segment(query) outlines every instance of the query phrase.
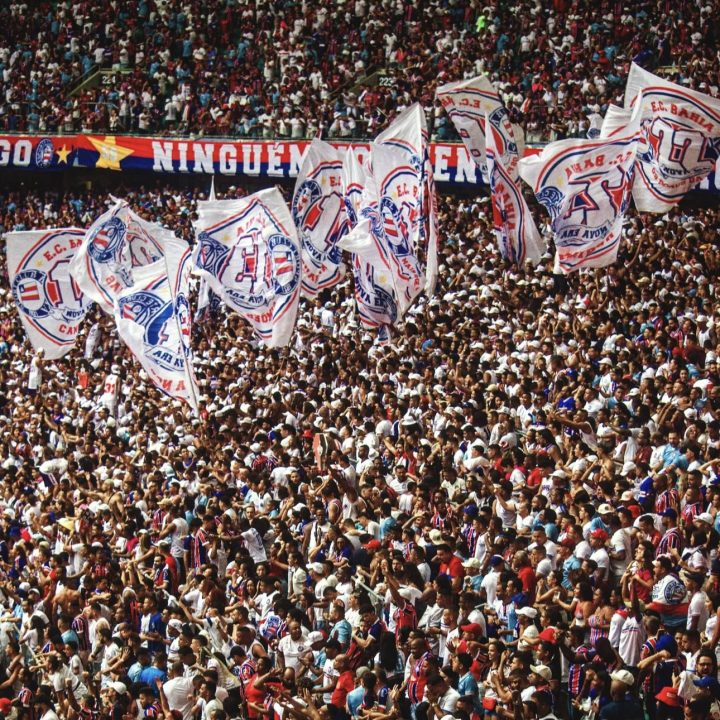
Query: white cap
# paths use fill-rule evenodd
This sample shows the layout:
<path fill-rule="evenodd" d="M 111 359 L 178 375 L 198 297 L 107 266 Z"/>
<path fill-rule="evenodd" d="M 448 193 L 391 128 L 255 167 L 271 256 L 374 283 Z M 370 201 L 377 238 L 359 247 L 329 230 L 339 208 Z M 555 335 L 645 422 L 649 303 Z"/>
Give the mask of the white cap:
<path fill-rule="evenodd" d="M 531 671 L 541 676 L 544 680 L 548 681 L 552 680 L 552 672 L 550 668 L 543 664 L 538 665 L 531 665 L 530 668 Z"/>
<path fill-rule="evenodd" d="M 625 684 L 629 687 L 632 687 L 635 683 L 635 679 L 631 672 L 625 669 L 621 669 L 611 673 L 611 679 L 621 682 Z"/>

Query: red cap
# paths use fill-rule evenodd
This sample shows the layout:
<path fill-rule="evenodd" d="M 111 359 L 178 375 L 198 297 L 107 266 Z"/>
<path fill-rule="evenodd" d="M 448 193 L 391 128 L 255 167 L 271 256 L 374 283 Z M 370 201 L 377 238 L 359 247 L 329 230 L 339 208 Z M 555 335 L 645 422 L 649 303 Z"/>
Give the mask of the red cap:
<path fill-rule="evenodd" d="M 12 710 L 12 701 L 7 698 L 0 698 L 0 712 L 5 716 L 9 715 Z"/>
<path fill-rule="evenodd" d="M 556 628 L 552 627 L 548 627 L 540 633 L 539 638 L 544 641 L 549 642 L 553 644 L 557 644 L 557 632 Z"/>
<path fill-rule="evenodd" d="M 381 550 L 382 546 L 381 542 L 373 539 L 364 544 L 363 548 L 367 550 L 374 551 Z"/>
<path fill-rule="evenodd" d="M 609 537 L 607 532 L 601 528 L 597 528 L 597 529 L 591 532 L 590 535 L 591 538 L 600 539 L 604 541 Z"/>
<path fill-rule="evenodd" d="M 682 707 L 682 702 L 679 697 L 677 688 L 666 686 L 655 696 L 657 700 L 671 707 Z"/>
<path fill-rule="evenodd" d="M 471 623 L 466 625 L 461 626 L 461 631 L 464 632 L 479 634 L 482 633 L 483 630 L 481 625 L 477 623 Z"/>
<path fill-rule="evenodd" d="M 572 549 L 574 549 L 576 544 L 574 540 L 569 537 L 565 537 L 559 544 L 565 547 Z"/>

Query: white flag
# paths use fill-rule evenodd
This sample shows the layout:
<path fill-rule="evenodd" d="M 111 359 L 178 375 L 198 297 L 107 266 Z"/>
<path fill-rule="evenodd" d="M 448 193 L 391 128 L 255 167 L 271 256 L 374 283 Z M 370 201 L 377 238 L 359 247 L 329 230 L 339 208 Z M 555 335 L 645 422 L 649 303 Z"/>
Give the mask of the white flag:
<path fill-rule="evenodd" d="M 629 74 L 625 92 L 624 112 L 612 106 L 605 117 L 601 136 L 614 138 L 622 134 L 634 111 L 639 111 L 641 125 L 633 197 L 637 209 L 642 212 L 664 213 L 682 200 L 686 193 L 710 174 L 716 165 L 720 149 L 720 100 L 663 79 L 633 64 Z"/>
<path fill-rule="evenodd" d="M 68 228 L 6 233 L 7 263 L 10 287 L 23 325 L 34 348 L 43 350 L 46 358 L 55 359 L 62 357 L 75 345 L 79 327 L 92 301 L 81 290 L 69 274 L 69 265 L 82 242 L 85 231 L 77 228 Z"/>
<path fill-rule="evenodd" d="M 352 254 L 352 267 L 355 283 L 355 292 L 359 315 L 364 328 L 375 328 L 398 321 L 398 296 L 391 267 L 390 252 L 386 246 L 382 224 L 377 208 L 378 202 L 374 184 L 369 176 L 368 169 L 362 165 L 352 148 L 347 150 L 343 165 L 343 182 L 346 210 L 352 230 L 339 241 L 339 246 Z"/>
<path fill-rule="evenodd" d="M 134 270 L 162 259 L 162 237 L 172 236 L 171 232 L 155 224 L 145 221 L 133 212 L 125 201 L 119 200 L 112 208 L 97 219 L 86 232 L 83 241 L 70 266 L 70 273 L 84 293 L 111 315 L 114 311 L 114 301 L 118 294 L 134 284 Z"/>
<path fill-rule="evenodd" d="M 388 128 L 379 135 L 371 146 L 370 163 L 377 190 L 379 205 L 389 247 L 395 261 L 395 283 L 399 291 L 399 311 L 402 316 L 421 289 L 431 296 L 437 277 L 437 211 L 434 182 L 428 149 L 428 136 L 424 112 L 420 104 L 416 103 L 399 115 Z"/>
<path fill-rule="evenodd" d="M 486 125 L 486 155 L 493 213 L 493 223 L 500 252 L 502 256 L 521 266 L 528 261 L 536 265 L 545 251 L 545 246 L 520 188 L 513 180 L 504 165 L 497 148 L 501 146 L 499 135 L 488 119 Z"/>
<path fill-rule="evenodd" d="M 485 117 L 488 116 L 490 124 L 495 128 L 499 139 L 494 150 L 513 181 L 517 183 L 519 157 L 518 146 L 508 114 L 495 88 L 486 76 L 479 76 L 471 79 L 447 84 L 436 89 L 436 96 L 441 102 L 446 112 L 452 121 L 469 153 L 481 171 L 484 181 L 489 182 L 486 153 Z"/>
<path fill-rule="evenodd" d="M 197 411 L 197 387 L 193 369 L 193 356 L 191 348 L 191 314 L 188 300 L 191 257 L 189 246 L 185 241 L 174 236 L 164 239 L 164 257 L 154 263 L 135 268 L 133 285 L 121 291 L 115 301 L 115 318 L 119 334 L 157 387 L 170 397 L 186 402 Z"/>
<path fill-rule="evenodd" d="M 557 251 L 556 265 L 564 274 L 582 268 L 597 268 L 612 264 L 616 260 L 621 238 L 622 221 L 630 199 L 638 138 L 637 132 L 612 140 L 573 139 L 554 142 L 546 146 L 540 155 L 524 158 L 520 163 L 520 173 L 523 179 L 530 184 L 539 202 L 544 205 L 550 216 Z"/>
<path fill-rule="evenodd" d="M 291 207 L 291 211 L 301 244 L 302 272 L 302 295 L 312 299 L 321 291 L 338 283 L 343 275 L 341 264 L 342 257 L 336 243 L 348 231 L 348 222 L 345 210 L 342 189 L 342 164 L 341 153 L 331 145 L 315 138 L 306 149 L 296 183 Z"/>
<path fill-rule="evenodd" d="M 294 223 L 285 201 L 277 189 L 268 189 L 238 200 L 198 201 L 198 219 L 195 224 L 197 243 L 193 256 L 197 274 L 206 277 L 212 290 L 249 322 L 266 345 L 270 347 L 287 346 L 294 327 L 298 307 L 301 278 L 300 248 Z"/>

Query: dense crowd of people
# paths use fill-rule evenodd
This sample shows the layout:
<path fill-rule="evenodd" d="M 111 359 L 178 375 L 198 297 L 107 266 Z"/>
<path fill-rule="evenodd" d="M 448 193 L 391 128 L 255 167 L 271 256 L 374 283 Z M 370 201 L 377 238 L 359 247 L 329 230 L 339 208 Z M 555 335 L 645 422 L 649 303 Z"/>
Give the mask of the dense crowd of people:
<path fill-rule="evenodd" d="M 440 196 L 441 273 L 435 297 L 419 301 L 385 344 L 359 326 L 349 277 L 314 302 L 303 301 L 295 335 L 288 349 L 267 351 L 240 318 L 212 304 L 194 324 L 196 370 L 202 395 L 199 416 L 155 390 L 99 309 L 86 320 L 73 353 L 59 361 L 45 360 L 27 342 L 5 280 L 0 289 L 0 586 L 0 714 L 20 720 L 295 718 L 613 720 L 720 718 L 718 659 L 720 588 L 720 410 L 717 209 L 674 210 L 663 217 L 628 214 L 619 262 L 603 271 L 554 276 L 549 253 L 538 268 L 519 268 L 502 261 L 494 244 L 488 200 Z M 0 195 L 0 231 L 90 223 L 111 201 L 99 191 L 45 192 L 20 191 Z M 114 191 L 138 211 L 193 241 L 192 221 L 201 189 L 147 188 Z"/>
<path fill-rule="evenodd" d="M 194 133 L 209 135 L 303 138 L 321 130 L 326 137 L 372 137 L 400 110 L 418 100 L 424 104 L 433 136 L 441 140 L 457 137 L 433 93 L 438 84 L 487 73 L 497 85 L 514 121 L 525 127 L 528 142 L 585 135 L 605 112 L 609 102 L 621 99 L 630 62 L 634 60 L 692 88 L 718 95 L 717 0 L 671 3 L 661 0 L 626 3 L 618 1 L 555 0 L 545 3 L 528 0 L 493 5 L 477 2 L 355 0 L 326 5 L 286 0 L 202 2 L 198 0 L 116 0 L 104 4 L 78 0 L 30 3 L 14 0 L 0 6 L 0 67 L 4 84 L 0 102 L 0 129 L 13 132 Z M 110 70 L 89 84 L 85 81 L 101 69 Z"/>

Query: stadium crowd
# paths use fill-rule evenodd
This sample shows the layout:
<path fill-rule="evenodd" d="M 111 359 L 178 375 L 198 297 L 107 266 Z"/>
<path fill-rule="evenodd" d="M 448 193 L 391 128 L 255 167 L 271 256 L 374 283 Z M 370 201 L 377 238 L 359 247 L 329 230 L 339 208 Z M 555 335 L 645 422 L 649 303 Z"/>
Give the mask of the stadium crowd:
<path fill-rule="evenodd" d="M 193 133 L 209 135 L 303 138 L 321 130 L 325 137 L 372 137 L 399 110 L 418 100 L 425 105 L 432 136 L 443 141 L 456 135 L 433 93 L 437 84 L 487 73 L 498 86 L 514 121 L 524 126 L 529 142 L 581 136 L 597 125 L 609 102 L 619 100 L 631 60 L 667 73 L 668 77 L 698 90 L 718 95 L 717 0 L 612 2 L 516 0 L 512 3 L 482 4 L 476 0 L 407 2 L 384 0 L 348 0 L 328 5 L 289 1 L 116 0 L 100 4 L 82 0 L 30 3 L 14 0 L 0 6 L 0 69 L 4 83 L 0 101 L 0 130 L 16 132 Z M 84 82 L 98 69 L 112 70 L 88 85 Z"/>
<path fill-rule="evenodd" d="M 384 345 L 358 327 L 349 278 L 315 302 L 303 302 L 293 344 L 280 352 L 258 347 L 244 321 L 212 305 L 195 324 L 196 369 L 202 393 L 200 417 L 156 392 L 99 311 L 86 320 L 75 351 L 53 362 L 31 351 L 4 280 L 0 300 L 0 714 L 20 720 L 105 719 L 345 718 L 634 720 L 720 718 L 718 659 L 720 591 L 720 410 L 717 209 L 674 210 L 665 217 L 628 215 L 619 261 L 604 271 L 554 276 L 550 255 L 534 270 L 504 264 L 494 244 L 488 200 L 439 197 L 442 237 L 439 287 L 433 300 L 419 302 Z M 0 197 L 0 230 L 89 224 L 110 200 L 100 192 L 17 192 Z M 163 187 L 123 192 L 138 212 L 193 240 L 191 221 L 200 191 Z"/>

